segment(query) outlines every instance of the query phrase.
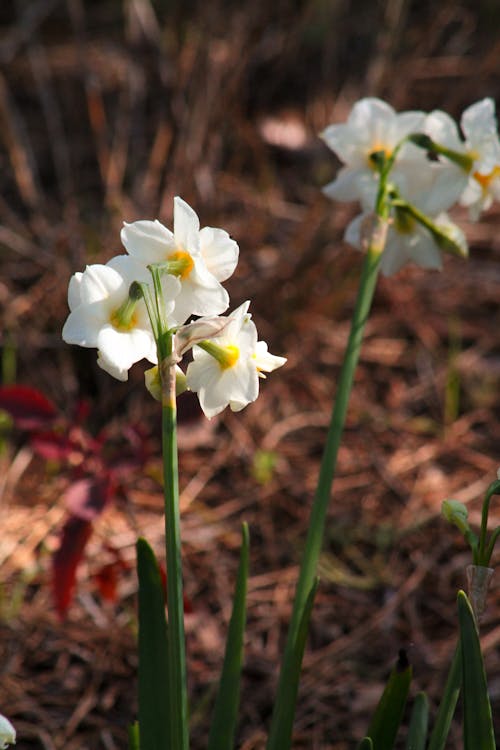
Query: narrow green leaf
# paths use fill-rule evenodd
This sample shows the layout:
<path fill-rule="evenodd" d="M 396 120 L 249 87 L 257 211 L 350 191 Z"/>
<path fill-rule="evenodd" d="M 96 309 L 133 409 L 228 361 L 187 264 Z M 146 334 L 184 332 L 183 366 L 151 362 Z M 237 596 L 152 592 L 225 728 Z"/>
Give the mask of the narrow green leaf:
<path fill-rule="evenodd" d="M 400 651 L 398 661 L 390 674 L 389 679 L 375 712 L 367 734 L 372 740 L 374 750 L 391 750 L 394 744 L 398 730 L 402 720 L 412 675 L 412 670 L 404 651 Z"/>
<path fill-rule="evenodd" d="M 461 686 L 462 678 L 461 657 L 460 646 L 457 646 L 454 653 L 443 695 L 436 718 L 430 740 L 428 750 L 444 750 L 451 724 L 452 719 L 455 711 Z"/>
<path fill-rule="evenodd" d="M 496 750 L 490 702 L 488 695 L 486 678 L 476 623 L 470 604 L 464 592 L 460 591 L 458 595 L 458 608 L 460 631 L 460 644 L 462 656 L 463 699 L 464 709 L 464 750 Z"/>
<path fill-rule="evenodd" d="M 128 750 L 140 750 L 139 727 L 138 722 L 135 722 L 129 726 L 128 733 Z"/>
<path fill-rule="evenodd" d="M 426 743 L 428 727 L 429 711 L 429 706 L 427 697 L 424 692 L 420 692 L 416 696 L 411 715 L 406 744 L 406 750 L 424 750 Z"/>
<path fill-rule="evenodd" d="M 316 577 L 307 597 L 293 647 L 289 655 L 289 661 L 285 666 L 289 678 L 287 683 L 281 683 L 274 709 L 273 722 L 267 745 L 267 750 L 288 750 L 291 746 L 294 717 L 302 660 L 308 633 L 309 623 L 319 579 Z"/>
<path fill-rule="evenodd" d="M 164 594 L 159 568 L 153 551 L 146 541 L 140 537 L 137 542 L 137 566 L 139 582 L 139 726 L 141 750 L 166 750 L 169 745 L 168 722 L 168 674 L 167 631 Z"/>
<path fill-rule="evenodd" d="M 373 750 L 373 743 L 370 737 L 364 737 L 360 742 L 357 747 L 357 750 Z"/>
<path fill-rule="evenodd" d="M 210 731 L 208 743 L 208 750 L 232 750 L 237 719 L 240 693 L 240 679 L 243 653 L 244 635 L 246 620 L 246 598 L 249 567 L 249 535 L 247 523 L 242 526 L 242 544 L 234 598 L 232 614 L 229 626 L 224 661 Z"/>

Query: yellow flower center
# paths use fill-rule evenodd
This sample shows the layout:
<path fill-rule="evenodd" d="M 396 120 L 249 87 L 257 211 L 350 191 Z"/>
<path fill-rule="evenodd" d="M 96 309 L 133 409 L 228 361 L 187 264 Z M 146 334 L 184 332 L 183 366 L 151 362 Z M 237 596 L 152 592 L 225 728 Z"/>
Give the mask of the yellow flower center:
<path fill-rule="evenodd" d="M 206 340 L 198 343 L 199 347 L 215 358 L 221 370 L 223 371 L 232 367 L 237 363 L 240 355 L 240 351 L 238 346 L 234 344 L 230 344 L 222 346 L 212 341 Z"/>
<path fill-rule="evenodd" d="M 486 192 L 491 184 L 493 180 L 500 177 L 500 166 L 495 166 L 491 172 L 485 175 L 481 174 L 478 172 L 474 172 L 473 176 L 480 185 L 483 191 Z"/>
<path fill-rule="evenodd" d="M 386 160 L 390 158 L 392 154 L 392 150 L 387 146 L 381 143 L 376 142 L 372 146 L 369 151 L 367 155 L 367 159 L 368 165 L 371 169 L 376 170 L 376 163 L 374 157 L 375 154 L 379 154 L 382 152 L 384 155 Z"/>
<path fill-rule="evenodd" d="M 190 254 L 184 250 L 177 250 L 169 255 L 167 259 L 172 268 L 170 272 L 178 277 L 182 280 L 184 280 L 189 277 L 194 267 L 194 262 Z"/>
<path fill-rule="evenodd" d="M 234 366 L 237 362 L 239 358 L 240 354 L 239 348 L 235 345 L 229 345 L 224 347 L 223 346 L 223 351 L 218 361 L 221 369 L 224 370 L 228 369 Z"/>
<path fill-rule="evenodd" d="M 137 315 L 135 311 L 130 314 L 125 314 L 122 308 L 118 308 L 111 313 L 109 319 L 115 329 L 121 332 L 128 332 L 135 328 L 137 324 Z"/>

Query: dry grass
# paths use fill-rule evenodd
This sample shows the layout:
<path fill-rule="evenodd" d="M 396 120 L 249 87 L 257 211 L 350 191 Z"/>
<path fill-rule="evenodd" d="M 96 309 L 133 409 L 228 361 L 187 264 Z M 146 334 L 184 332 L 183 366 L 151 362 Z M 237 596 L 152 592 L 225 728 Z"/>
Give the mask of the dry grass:
<path fill-rule="evenodd" d="M 220 666 L 243 519 L 250 523 L 253 556 L 239 743 L 244 750 L 262 749 L 308 513 L 358 277 L 360 257 L 340 241 L 353 207 L 328 203 L 319 190 L 335 171 L 335 161 L 315 136 L 329 121 L 343 119 L 354 100 L 365 93 L 383 96 L 399 108 L 443 108 L 454 114 L 483 95 L 499 95 L 498 54 L 500 15 L 491 4 L 387 2 L 282 1 L 275 3 L 172 3 L 168 8 L 142 0 L 125 2 L 37 1 L 0 9 L 0 293 L 3 378 L 35 385 L 69 414 L 81 396 L 92 400 L 94 430 L 106 423 L 117 436 L 128 419 L 142 422 L 158 450 L 157 414 L 142 386 L 140 366 L 126 386 L 113 382 L 94 365 L 95 353 L 66 347 L 59 338 L 66 311 L 66 284 L 71 272 L 117 253 L 121 220 L 158 217 L 169 223 L 175 193 L 194 204 L 204 224 L 223 226 L 240 242 L 241 263 L 228 288 L 236 304 L 250 297 L 260 333 L 290 364 L 264 384 L 260 400 L 240 415 L 227 414 L 207 425 L 186 404 L 180 439 L 186 592 L 194 610 L 187 618 L 194 749 L 205 747 L 208 710 Z M 472 519 L 478 521 L 479 499 L 500 463 L 499 209 L 494 209 L 476 226 L 457 214 L 471 242 L 470 261 L 447 260 L 442 275 L 409 270 L 379 285 L 357 376 L 336 480 L 322 563 L 322 576 L 304 668 L 294 747 L 310 750 L 345 750 L 361 736 L 398 648 L 405 647 L 414 666 L 414 691 L 428 689 L 434 708 L 457 632 L 454 601 L 468 559 L 461 540 L 439 518 L 441 500 L 452 496 L 469 504 Z M 22 435 L 12 434 L 2 453 L 0 563 L 2 572 L 0 709 L 17 724 L 20 749 L 108 750 L 126 747 L 126 726 L 135 714 L 135 612 L 134 541 L 138 530 L 161 552 L 163 541 L 157 459 L 144 477 L 131 474 L 119 503 L 102 516 L 82 570 L 78 596 L 65 624 L 56 622 L 48 586 L 49 556 L 65 513 L 59 499 L 68 479 L 33 457 Z M 485 656 L 494 714 L 500 706 L 500 598 L 494 586 L 483 627 Z M 99 601 L 94 575 L 106 559 L 106 544 L 119 549 L 132 568 L 123 576 L 116 605 Z M 269 477 L 256 478 L 260 450 L 274 455 L 275 466 Z M 460 746 L 456 727 L 449 747 Z"/>

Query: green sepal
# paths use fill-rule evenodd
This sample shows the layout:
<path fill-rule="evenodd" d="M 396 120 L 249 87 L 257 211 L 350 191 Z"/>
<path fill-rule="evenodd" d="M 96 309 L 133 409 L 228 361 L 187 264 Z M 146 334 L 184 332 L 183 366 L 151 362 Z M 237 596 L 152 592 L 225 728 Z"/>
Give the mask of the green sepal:
<path fill-rule="evenodd" d="M 168 696 L 168 672 L 167 627 L 165 613 L 165 596 L 159 568 L 154 552 L 144 538 L 139 538 L 136 545 L 137 555 L 137 567 L 139 582 L 139 689 L 138 703 L 140 744 L 140 750 L 164 750 L 169 747 Z"/>
<path fill-rule="evenodd" d="M 468 249 L 464 236 L 457 226 L 452 223 L 439 225 L 431 218 L 421 211 L 416 206 L 398 197 L 392 198 L 392 204 L 398 213 L 405 213 L 419 223 L 429 231 L 440 250 L 459 257 L 464 258 L 468 257 Z"/>
<path fill-rule="evenodd" d="M 276 698 L 275 707 L 273 717 L 273 722 L 267 744 L 267 750 L 287 750 L 291 747 L 294 717 L 302 660 L 308 633 L 309 624 L 315 596 L 320 579 L 316 577 L 308 594 L 301 617 L 295 640 L 288 659 L 288 663 L 283 665 L 283 669 L 287 670 L 288 681 L 280 683 L 280 689 Z"/>
<path fill-rule="evenodd" d="M 488 695 L 486 678 L 476 622 L 471 606 L 464 592 L 460 591 L 458 595 L 458 611 L 460 631 L 460 645 L 462 657 L 463 703 L 463 744 L 464 750 L 496 750 L 490 702 Z"/>
<path fill-rule="evenodd" d="M 373 743 L 371 738 L 369 737 L 364 737 L 359 743 L 356 750 L 373 750 Z"/>
<path fill-rule="evenodd" d="M 417 133 L 407 136 L 407 140 L 419 147 L 426 150 L 430 154 L 438 156 L 443 156 L 455 164 L 467 173 L 471 171 L 474 163 L 474 159 L 466 153 L 461 152 L 450 149 L 435 142 L 427 135 L 423 133 Z"/>
<path fill-rule="evenodd" d="M 401 651 L 397 662 L 391 673 L 366 735 L 372 739 L 374 750 L 391 750 L 394 744 L 398 730 L 402 720 L 412 676 L 412 669 L 407 659 L 405 652 Z"/>
<path fill-rule="evenodd" d="M 425 750 L 428 729 L 429 711 L 429 705 L 427 695 L 423 692 L 419 692 L 415 699 L 410 719 L 406 744 L 406 750 Z"/>
<path fill-rule="evenodd" d="M 210 729 L 208 744 L 208 750 L 231 750 L 234 746 L 234 736 L 238 713 L 240 692 L 240 680 L 243 654 L 244 636 L 246 620 L 246 598 L 249 567 L 249 537 L 248 526 L 245 522 L 242 527 L 242 543 L 232 613 L 228 631 L 224 661 Z"/>

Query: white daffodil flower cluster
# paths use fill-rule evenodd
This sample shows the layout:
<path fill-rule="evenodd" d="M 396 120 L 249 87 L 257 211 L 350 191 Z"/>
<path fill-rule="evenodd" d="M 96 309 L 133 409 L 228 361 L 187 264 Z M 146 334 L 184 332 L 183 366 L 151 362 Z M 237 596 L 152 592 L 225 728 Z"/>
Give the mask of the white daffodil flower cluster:
<path fill-rule="evenodd" d="M 157 365 L 157 328 L 151 320 L 151 311 L 144 293 L 145 287 L 151 289 L 151 295 L 163 308 L 156 313 L 166 330 L 175 332 L 173 357 L 177 365 L 188 349 L 193 348 L 193 359 L 185 373 L 177 366 L 177 392 L 187 388 L 198 393 L 202 409 L 209 418 L 219 413 L 228 405 L 236 412 L 257 399 L 259 388 L 259 377 L 283 365 L 286 360 L 268 353 L 266 343 L 257 340 L 257 332 L 248 310 L 248 301 L 228 316 L 222 316 L 229 306 L 229 295 L 221 283 L 231 276 L 237 266 L 239 251 L 237 243 L 223 229 L 207 227 L 200 229 L 199 217 L 186 202 L 177 196 L 174 200 L 174 229 L 173 233 L 158 221 L 138 221 L 124 225 L 120 237 L 128 254 L 114 257 L 106 264 L 93 264 L 71 277 L 68 294 L 70 312 L 63 329 L 63 339 L 68 343 L 97 349 L 99 366 L 119 380 L 127 380 L 130 366 L 143 359 Z M 159 397 L 161 381 L 155 366 L 146 372 L 146 386 L 155 397 Z M 154 288 L 153 269 L 158 269 L 161 289 Z M 185 324 L 193 316 L 200 317 Z"/>
<path fill-rule="evenodd" d="M 346 229 L 345 240 L 361 250 L 363 243 L 363 226 L 372 214 L 377 196 L 381 170 L 390 161 L 389 181 L 394 196 L 386 245 L 381 262 L 382 274 L 392 275 L 410 260 L 425 268 L 441 269 L 441 249 L 451 250 L 456 254 L 467 255 L 467 244 L 463 233 L 446 213 L 456 202 L 468 207 L 472 221 L 495 200 L 500 200 L 500 144 L 493 100 L 488 97 L 465 109 L 460 121 L 461 134 L 453 118 L 440 110 L 428 114 L 419 111 L 397 112 L 387 103 L 377 98 L 365 98 L 355 104 L 346 123 L 329 125 L 322 134 L 322 138 L 344 164 L 336 178 L 324 188 L 325 195 L 340 201 L 360 201 L 362 212 Z"/>

